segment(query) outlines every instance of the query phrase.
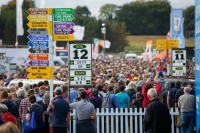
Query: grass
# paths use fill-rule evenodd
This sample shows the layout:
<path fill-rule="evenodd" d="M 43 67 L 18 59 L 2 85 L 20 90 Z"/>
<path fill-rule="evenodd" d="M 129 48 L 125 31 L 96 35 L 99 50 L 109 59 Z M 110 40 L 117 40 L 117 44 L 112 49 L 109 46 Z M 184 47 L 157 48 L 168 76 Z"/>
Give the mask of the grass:
<path fill-rule="evenodd" d="M 127 36 L 126 38 L 129 44 L 124 49 L 125 52 L 129 52 L 131 51 L 136 53 L 139 54 L 143 53 L 146 47 L 146 42 L 149 40 L 153 40 L 152 50 L 153 49 L 155 49 L 156 45 L 156 40 L 165 39 L 166 39 L 166 36 L 153 36 L 149 35 L 151 36 Z M 194 47 L 194 40 L 192 39 L 186 39 L 185 42 L 186 42 L 186 46 L 189 47 Z"/>

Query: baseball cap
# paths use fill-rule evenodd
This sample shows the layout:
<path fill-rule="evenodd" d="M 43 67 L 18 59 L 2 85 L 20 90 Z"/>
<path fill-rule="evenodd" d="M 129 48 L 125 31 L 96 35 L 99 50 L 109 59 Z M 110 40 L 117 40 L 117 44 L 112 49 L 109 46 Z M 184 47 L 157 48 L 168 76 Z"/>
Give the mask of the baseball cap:
<path fill-rule="evenodd" d="M 54 91 L 56 94 L 62 94 L 63 93 L 63 89 L 60 87 L 56 87 Z"/>
<path fill-rule="evenodd" d="M 171 86 L 171 83 L 168 81 L 165 82 L 165 87 L 168 88 L 172 87 Z"/>

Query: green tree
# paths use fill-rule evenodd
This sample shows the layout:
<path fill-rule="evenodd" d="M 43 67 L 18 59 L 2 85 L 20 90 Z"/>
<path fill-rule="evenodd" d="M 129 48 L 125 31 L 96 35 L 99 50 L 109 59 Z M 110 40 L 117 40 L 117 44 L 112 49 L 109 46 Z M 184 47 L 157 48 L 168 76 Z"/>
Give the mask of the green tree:
<path fill-rule="evenodd" d="M 191 6 L 187 7 L 184 11 L 184 30 L 194 30 L 194 25 L 195 11 L 195 6 Z"/>
<path fill-rule="evenodd" d="M 114 19 L 116 15 L 117 5 L 113 4 L 106 4 L 101 7 L 99 12 L 100 12 L 99 18 L 102 19 L 106 19 L 110 20 L 110 21 Z"/>
<path fill-rule="evenodd" d="M 89 17 L 91 14 L 91 13 L 88 8 L 87 6 L 77 6 L 75 10 L 75 13 L 73 13 L 81 16 L 85 16 Z"/>
<path fill-rule="evenodd" d="M 3 44 L 12 45 L 14 45 L 16 38 L 16 0 L 11 0 L 7 5 L 3 5 L 2 7 L 0 19 L 0 29 L 1 29 L 0 33 L 0 37 L 3 41 Z M 28 33 L 26 32 L 28 29 L 27 25 L 28 21 L 27 18 L 28 14 L 26 12 L 27 9 L 29 8 L 30 4 L 29 0 L 25 0 L 23 3 L 22 9 L 23 11 L 23 19 L 24 35 L 22 36 L 18 36 L 18 39 L 19 45 L 27 45 L 28 39 L 27 40 Z"/>

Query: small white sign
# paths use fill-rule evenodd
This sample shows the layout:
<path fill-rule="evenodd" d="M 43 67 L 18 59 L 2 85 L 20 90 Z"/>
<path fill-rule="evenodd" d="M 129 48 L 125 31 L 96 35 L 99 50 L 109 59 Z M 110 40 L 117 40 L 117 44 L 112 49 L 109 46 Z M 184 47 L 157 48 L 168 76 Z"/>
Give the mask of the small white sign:
<path fill-rule="evenodd" d="M 70 86 L 78 86 L 82 85 L 82 86 L 86 85 L 90 85 L 92 84 L 91 75 L 92 75 L 91 70 L 70 70 L 70 76 L 69 78 L 70 82 Z"/>
<path fill-rule="evenodd" d="M 172 66 L 186 66 L 186 50 L 172 50 Z"/>
<path fill-rule="evenodd" d="M 186 67 L 172 67 L 172 76 L 186 76 Z"/>

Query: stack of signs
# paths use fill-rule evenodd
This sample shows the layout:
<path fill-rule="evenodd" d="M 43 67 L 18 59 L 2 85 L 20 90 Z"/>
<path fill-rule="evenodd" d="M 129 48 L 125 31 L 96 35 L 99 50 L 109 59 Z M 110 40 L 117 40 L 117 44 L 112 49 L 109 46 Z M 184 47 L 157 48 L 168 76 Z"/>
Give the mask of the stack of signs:
<path fill-rule="evenodd" d="M 74 11 L 72 8 L 54 8 L 53 10 L 52 8 L 53 22 L 53 40 L 56 41 L 73 41 L 75 37 L 74 36 L 73 34 L 74 32 L 73 28 L 74 24 L 72 21 L 73 21 L 75 17 L 72 15 Z"/>
<path fill-rule="evenodd" d="M 50 57 L 49 53 L 52 53 L 53 49 L 52 43 L 50 43 L 51 38 L 52 38 L 50 34 L 52 33 L 52 22 L 49 21 L 53 20 L 51 18 L 52 10 L 47 8 L 29 8 L 27 11 L 28 15 L 29 14 L 27 18 L 29 21 L 27 25 L 29 26 L 28 33 L 29 33 L 28 38 L 30 40 L 27 44 L 29 45 L 29 52 L 31 53 L 28 57 L 31 61 L 30 60 L 29 65 L 32 66 L 28 68 L 28 78 L 31 79 L 51 79 L 53 76 L 52 71 L 52 67 L 49 67 L 53 64 L 50 64 Z"/>
<path fill-rule="evenodd" d="M 92 84 L 92 45 L 87 43 L 82 43 L 84 44 L 70 44 L 69 47 L 69 75 L 70 79 L 69 85 L 72 86 L 88 86 Z"/>
<path fill-rule="evenodd" d="M 186 50 L 180 50 L 176 49 L 174 50 L 173 48 L 172 53 L 172 64 L 171 62 L 172 70 L 172 76 L 177 76 L 175 77 L 182 76 L 186 76 Z"/>

